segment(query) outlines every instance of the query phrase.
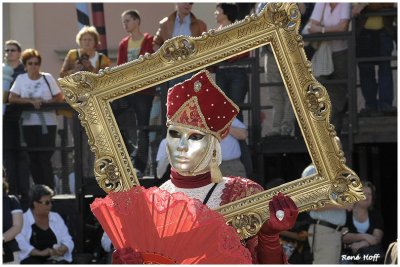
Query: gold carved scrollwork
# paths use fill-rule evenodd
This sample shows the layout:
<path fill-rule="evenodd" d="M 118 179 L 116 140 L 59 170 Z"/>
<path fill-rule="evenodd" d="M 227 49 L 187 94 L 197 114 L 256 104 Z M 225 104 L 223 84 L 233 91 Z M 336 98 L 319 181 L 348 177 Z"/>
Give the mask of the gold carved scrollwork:
<path fill-rule="evenodd" d="M 192 40 L 186 37 L 178 37 L 177 39 L 169 40 L 163 45 L 163 57 L 169 62 L 179 61 L 187 59 L 190 56 L 195 52 L 195 48 L 194 44 Z"/>
<path fill-rule="evenodd" d="M 310 62 L 305 57 L 302 38 L 298 31 L 300 22 L 300 14 L 296 3 L 268 3 L 261 13 L 248 16 L 243 20 L 218 30 L 211 30 L 200 37 L 194 38 L 183 36 L 176 37 L 166 41 L 157 52 L 119 66 L 107 69 L 98 74 L 80 72 L 60 80 L 60 84 L 68 102 L 79 114 L 79 118 L 87 133 L 92 151 L 96 153 L 95 173 L 98 183 L 106 192 L 127 190 L 139 184 L 111 108 L 111 102 L 119 98 L 159 85 L 164 82 L 204 68 L 245 52 L 267 45 L 271 47 L 285 85 L 312 161 L 318 171 L 315 175 L 298 179 L 223 206 L 217 209 L 231 225 L 237 229 L 240 237 L 244 239 L 256 234 L 262 224 L 269 218 L 268 203 L 279 191 L 289 196 L 294 200 L 300 211 L 304 211 L 321 207 L 328 203 L 342 205 L 364 199 L 361 183 L 358 176 L 346 165 L 344 154 L 329 117 L 331 105 L 326 89 L 312 75 Z"/>
<path fill-rule="evenodd" d="M 243 240 L 255 235 L 260 229 L 263 223 L 263 221 L 260 215 L 256 213 L 250 212 L 251 213 L 241 214 L 227 221 L 227 224 L 230 225 L 235 228 L 241 239 Z"/>
<path fill-rule="evenodd" d="M 278 27 L 287 30 L 294 30 L 301 16 L 297 6 L 295 3 L 285 3 L 287 4 L 279 3 L 271 3 L 266 6 L 268 12 L 266 12 L 268 21 L 274 24 Z"/>
<path fill-rule="evenodd" d="M 340 205 L 344 205 L 347 203 L 353 203 L 359 201 L 363 199 L 363 191 L 361 183 L 358 177 L 350 172 L 343 171 L 333 182 L 331 188 L 331 200 L 336 203 Z"/>
<path fill-rule="evenodd" d="M 77 73 L 72 75 L 71 77 L 75 84 L 76 82 L 77 86 L 82 88 L 85 90 L 92 90 L 92 89 L 94 86 L 94 81 L 93 77 L 89 74 L 92 74 L 89 72 L 80 72 L 82 73 Z M 83 75 L 86 74 L 88 75 Z"/>
<path fill-rule="evenodd" d="M 91 92 L 95 86 L 94 74 L 87 72 L 80 72 L 67 77 L 66 77 L 61 84 L 62 88 L 65 86 L 64 93 L 66 100 L 70 105 L 83 106 L 85 105 L 89 97 Z"/>
<path fill-rule="evenodd" d="M 314 118 L 319 120 L 321 119 L 325 119 L 327 113 L 328 105 L 328 101 L 326 97 L 326 89 L 324 88 L 320 85 L 310 84 L 306 93 L 306 101 L 308 108 L 311 112 Z"/>
<path fill-rule="evenodd" d="M 121 182 L 121 175 L 119 169 L 115 163 L 115 160 L 110 156 L 106 156 L 96 160 L 94 169 L 96 176 L 96 178 L 101 188 L 102 188 L 107 192 L 116 191 L 120 191 L 122 183 Z"/>

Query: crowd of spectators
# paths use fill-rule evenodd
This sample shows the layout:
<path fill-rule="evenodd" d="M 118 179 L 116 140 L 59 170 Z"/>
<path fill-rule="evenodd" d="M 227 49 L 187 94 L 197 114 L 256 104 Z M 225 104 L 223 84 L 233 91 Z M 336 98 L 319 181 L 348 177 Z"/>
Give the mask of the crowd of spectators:
<path fill-rule="evenodd" d="M 14 104 L 3 107 L 3 165 L 8 173 L 7 178 L 3 171 L 3 262 L 40 263 L 71 263 L 74 244 L 61 215 L 50 211 L 54 187 L 54 174 L 51 160 L 56 134 L 56 112 L 42 109 L 44 104 L 63 102 L 63 96 L 56 80 L 51 74 L 41 71 L 42 56 L 33 48 L 22 50 L 22 45 L 16 40 L 5 41 L 5 56 L 3 66 L 3 103 L 31 105 L 33 109 L 21 112 Z M 298 218 L 298 224 L 292 232 L 280 237 L 288 244 L 285 251 L 291 263 L 355 263 L 354 258 L 342 257 L 365 253 L 384 253 L 381 244 L 383 232 L 383 224 L 378 212 L 373 208 L 374 186 L 366 181 L 364 189 L 367 199 L 343 210 L 335 211 L 314 211 Z M 208 26 L 191 12 L 193 3 L 178 3 L 174 12 L 161 20 L 159 28 L 154 36 L 149 33 L 142 33 L 140 28 L 141 18 L 138 10 L 127 10 L 121 13 L 122 26 L 128 35 L 119 42 L 117 65 L 137 59 L 142 54 L 156 52 L 168 38 L 181 35 L 200 36 Z M 145 129 L 149 124 L 151 110 L 155 100 L 155 87 L 113 102 L 112 106 L 115 116 L 139 177 L 144 175 L 148 166 L 149 142 L 149 132 Z M 362 94 L 366 105 L 361 111 L 361 116 L 392 115 L 398 113 L 393 103 L 393 75 L 389 60 L 363 61 L 358 64 Z M 310 33 L 322 33 L 348 31 L 351 17 L 394 7 L 394 4 L 319 3 L 310 7 L 299 4 L 302 14 L 310 16 Z M 389 57 L 394 47 L 394 17 L 377 15 L 357 20 L 357 57 Z M 65 77 L 79 71 L 97 72 L 113 64 L 106 55 L 95 51 L 99 41 L 99 34 L 94 26 L 85 26 L 77 34 L 76 41 L 79 48 L 69 50 L 61 68 L 60 77 Z M 217 85 L 238 105 L 244 104 L 250 80 L 245 65 L 239 63 L 248 57 L 249 52 L 235 57 L 214 68 Z M 269 91 L 274 111 L 272 136 L 294 136 L 294 115 L 287 94 L 282 86 L 272 86 Z M 248 168 L 240 153 L 247 136 L 246 126 L 238 120 L 231 126 L 238 129 L 239 133 L 232 132 L 235 151 L 230 151 L 222 168 L 223 172 L 238 176 L 236 169 L 239 165 L 244 177 Z M 347 111 L 348 89 L 346 85 L 334 85 L 327 87 L 333 108 L 332 122 L 340 135 L 343 118 Z M 342 40 L 330 41 L 334 71 L 323 79 L 347 79 L 347 42 Z M 215 17 L 220 29 L 236 21 L 240 12 L 235 4 L 216 4 Z M 272 51 L 264 48 L 266 77 L 268 82 L 280 82 L 281 78 Z M 120 117 L 128 111 L 132 126 L 139 127 L 134 143 L 128 133 L 129 128 Z M 169 82 L 169 87 L 188 78 L 192 74 L 188 74 Z M 336 246 L 335 251 L 323 249 L 326 243 Z M 35 185 L 29 190 L 29 174 Z M 323 216 L 334 217 L 334 223 Z M 378 68 L 377 80 L 375 73 L 375 64 Z M 260 3 L 258 11 L 265 7 Z M 165 174 L 166 165 L 160 173 Z M 325 232 L 332 238 L 327 240 Z M 243 114 L 238 116 L 243 121 Z"/>

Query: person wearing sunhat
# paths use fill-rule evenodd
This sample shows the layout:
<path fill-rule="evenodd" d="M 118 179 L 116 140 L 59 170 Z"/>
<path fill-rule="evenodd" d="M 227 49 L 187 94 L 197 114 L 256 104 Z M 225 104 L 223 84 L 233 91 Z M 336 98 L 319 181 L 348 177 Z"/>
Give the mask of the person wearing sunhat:
<path fill-rule="evenodd" d="M 226 204 L 257 193 L 264 190 L 260 185 L 248 179 L 241 177 L 222 177 L 219 167 L 221 160 L 221 151 L 220 142 L 229 132 L 230 125 L 240 110 L 223 92 L 210 77 L 208 71 L 203 70 L 181 83 L 177 84 L 169 89 L 167 99 L 167 152 L 171 166 L 171 175 L 169 180 L 159 187 L 172 193 L 181 192 L 192 198 L 198 199 L 210 208 L 214 209 Z M 245 245 L 249 249 L 254 263 L 269 263 L 273 264 L 288 263 L 279 241 L 279 232 L 292 228 L 296 220 L 298 213 L 297 207 L 291 198 L 280 193 L 269 202 L 270 219 L 266 221 L 257 235 L 247 240 Z"/>

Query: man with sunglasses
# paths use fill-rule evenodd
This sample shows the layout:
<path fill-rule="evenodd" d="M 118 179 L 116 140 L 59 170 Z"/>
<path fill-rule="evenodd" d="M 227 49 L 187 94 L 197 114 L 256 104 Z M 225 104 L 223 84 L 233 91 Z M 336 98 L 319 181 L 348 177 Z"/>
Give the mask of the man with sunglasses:
<path fill-rule="evenodd" d="M 6 106 L 3 115 L 3 166 L 7 169 L 10 193 L 19 197 L 21 202 L 21 205 L 25 211 L 27 207 L 29 185 L 29 158 L 27 152 L 20 150 L 20 134 L 19 121 L 21 113 L 20 109 L 15 106 Z M 21 44 L 15 40 L 9 40 L 5 42 L 4 49 L 5 54 L 4 63 L 13 69 L 11 84 L 8 88 L 3 88 L 3 104 L 8 103 L 8 98 L 9 90 L 13 84 L 18 75 L 25 73 L 25 68 L 21 60 Z"/>
<path fill-rule="evenodd" d="M 197 37 L 207 30 L 207 25 L 201 20 L 196 18 L 191 11 L 192 9 L 193 3 L 176 3 L 176 11 L 171 14 L 167 17 L 163 18 L 160 22 L 160 26 L 153 40 L 153 47 L 155 51 L 167 40 L 173 37 L 179 36 L 181 35 Z"/>
<path fill-rule="evenodd" d="M 13 81 L 11 82 L 15 81 L 15 80 L 18 75 L 26 72 L 24 66 L 21 61 L 20 59 L 21 55 L 21 50 L 22 52 L 21 46 L 19 42 L 15 40 L 9 40 L 5 42 L 5 57 L 7 64 L 8 65 L 13 68 L 13 75 L 12 73 Z M 10 88 L 12 85 L 11 83 Z"/>

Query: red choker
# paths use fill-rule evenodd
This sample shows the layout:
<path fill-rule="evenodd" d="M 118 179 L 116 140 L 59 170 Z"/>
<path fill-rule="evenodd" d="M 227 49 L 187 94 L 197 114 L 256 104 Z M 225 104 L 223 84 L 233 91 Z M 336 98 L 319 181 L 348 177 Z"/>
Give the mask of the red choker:
<path fill-rule="evenodd" d="M 185 176 L 181 175 L 172 168 L 171 169 L 171 173 L 170 175 L 171 181 L 176 187 L 183 188 L 198 188 L 207 185 L 211 183 L 211 177 L 210 172 L 209 172 L 195 176 Z"/>

